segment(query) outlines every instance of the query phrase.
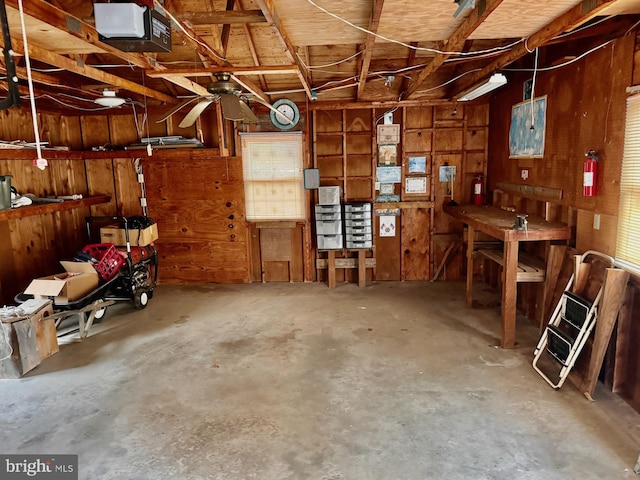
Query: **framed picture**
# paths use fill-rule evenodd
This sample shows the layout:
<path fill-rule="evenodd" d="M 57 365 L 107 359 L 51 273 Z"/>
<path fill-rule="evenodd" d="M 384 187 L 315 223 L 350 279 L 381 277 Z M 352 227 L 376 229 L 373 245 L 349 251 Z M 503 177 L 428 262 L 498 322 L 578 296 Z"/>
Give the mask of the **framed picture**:
<path fill-rule="evenodd" d="M 395 184 L 393 183 L 381 183 L 380 186 L 380 194 L 383 195 L 390 195 L 394 194 L 395 190 Z"/>
<path fill-rule="evenodd" d="M 400 183 L 402 175 L 401 171 L 401 167 L 377 167 L 376 172 L 376 180 L 382 184 L 385 183 Z"/>
<path fill-rule="evenodd" d="M 419 156 L 417 157 L 409 157 L 409 173 L 426 173 L 426 156 Z"/>
<path fill-rule="evenodd" d="M 509 146 L 510 158 L 540 158 L 544 156 L 547 100 L 546 96 L 542 97 L 520 103 L 512 107 L 512 114 L 509 135 Z"/>
<path fill-rule="evenodd" d="M 427 195 L 427 177 L 409 177 L 405 179 L 405 194 L 418 194 Z"/>
<path fill-rule="evenodd" d="M 397 145 L 393 144 L 382 144 L 378 146 L 378 165 L 383 166 L 395 166 L 397 163 Z"/>

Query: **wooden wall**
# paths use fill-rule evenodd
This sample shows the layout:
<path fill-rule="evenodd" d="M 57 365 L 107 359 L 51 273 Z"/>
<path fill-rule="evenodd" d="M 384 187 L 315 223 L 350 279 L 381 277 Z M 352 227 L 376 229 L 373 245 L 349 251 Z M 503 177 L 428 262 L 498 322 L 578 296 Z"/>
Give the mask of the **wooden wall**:
<path fill-rule="evenodd" d="M 431 277 L 455 234 L 460 234 L 461 226 L 451 221 L 442 211 L 442 206 L 452 200 L 449 190 L 450 186 L 439 181 L 439 168 L 444 165 L 455 166 L 457 171 L 453 188 L 453 199 L 459 203 L 470 203 L 471 184 L 475 176 L 486 172 L 488 131 L 488 104 L 462 105 L 447 104 L 401 107 L 393 110 L 393 123 L 400 125 L 400 142 L 398 146 L 397 164 L 402 168 L 402 183 L 395 186 L 395 193 L 402 200 L 397 204 L 376 203 L 373 210 L 399 206 L 402 214 L 396 218 L 396 235 L 391 237 L 379 236 L 379 217 L 374 216 L 374 242 L 376 261 L 375 280 L 427 280 Z M 382 123 L 382 115 L 389 109 L 339 109 L 323 110 L 319 104 L 314 112 L 312 151 L 315 165 L 320 171 L 322 185 L 339 185 L 342 189 L 343 202 L 361 201 L 374 202 L 379 192 L 375 190 L 377 155 L 377 125 Z M 414 176 L 427 176 L 428 189 L 425 195 L 407 194 L 404 187 L 405 179 Z M 413 175 L 408 169 L 409 157 L 426 156 L 426 173 Z M 461 260 L 457 258 L 447 265 L 445 279 L 459 279 L 461 272 Z M 355 272 L 338 270 L 337 281 L 355 281 Z M 326 272 L 320 271 L 318 278 L 323 282 Z"/>
<path fill-rule="evenodd" d="M 245 219 L 244 192 L 241 157 L 219 157 L 206 150 L 185 150 L 180 157 L 168 159 L 154 157 L 144 160 L 143 166 L 146 182 L 149 214 L 158 224 L 160 238 L 157 243 L 159 254 L 159 273 L 163 283 L 236 283 L 249 282 L 248 231 Z"/>
<path fill-rule="evenodd" d="M 512 106 L 522 101 L 522 82 L 532 76 L 527 74 L 509 75 L 509 84 L 491 98 L 488 179 L 490 190 L 495 190 L 499 182 L 557 188 L 562 190 L 562 198 L 549 203 L 553 217 L 570 225 L 576 230 L 572 243 L 579 253 L 591 249 L 614 256 L 615 251 L 620 175 L 623 149 L 627 87 L 640 84 L 640 55 L 636 35 L 629 35 L 618 39 L 581 60 L 560 69 L 540 73 L 536 80 L 536 96 L 547 95 L 546 138 L 543 158 L 509 159 L 509 130 Z M 615 338 L 611 343 L 605 371 L 610 372 L 605 379 L 610 387 L 640 411 L 640 339 L 640 330 L 636 322 L 639 306 L 640 280 L 633 277 L 620 315 Z M 601 158 L 598 165 L 597 192 L 596 197 L 582 197 L 582 175 L 585 152 L 595 149 Z M 505 194 L 501 201 L 514 205 L 521 211 L 539 214 L 545 212 L 545 199 L 534 196 Z M 526 312 L 536 312 L 535 295 L 530 291 L 535 285 L 520 284 L 518 293 L 521 309 Z M 541 51 L 540 58 L 554 59 L 559 52 Z M 594 215 L 600 215 L 600 229 L 594 229 Z M 522 169 L 528 170 L 529 179 L 521 179 Z"/>

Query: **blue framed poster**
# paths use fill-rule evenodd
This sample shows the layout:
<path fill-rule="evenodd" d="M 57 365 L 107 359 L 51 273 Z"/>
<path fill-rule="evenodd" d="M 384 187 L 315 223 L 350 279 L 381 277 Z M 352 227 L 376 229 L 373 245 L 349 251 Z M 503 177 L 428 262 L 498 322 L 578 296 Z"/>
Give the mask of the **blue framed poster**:
<path fill-rule="evenodd" d="M 513 106 L 509 136 L 509 142 L 510 158 L 539 158 L 544 156 L 546 120 L 547 97 L 543 96 L 534 100 L 520 103 Z"/>

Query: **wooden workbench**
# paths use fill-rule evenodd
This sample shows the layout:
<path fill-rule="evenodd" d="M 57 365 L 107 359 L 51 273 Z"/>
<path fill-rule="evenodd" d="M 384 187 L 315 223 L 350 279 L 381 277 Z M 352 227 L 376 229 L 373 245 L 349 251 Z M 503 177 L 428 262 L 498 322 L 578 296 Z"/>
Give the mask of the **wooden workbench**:
<path fill-rule="evenodd" d="M 501 344 L 502 348 L 513 348 L 515 343 L 516 307 L 518 256 L 519 242 L 526 241 L 537 241 L 568 240 L 571 235 L 570 228 L 563 224 L 555 222 L 549 222 L 540 217 L 528 216 L 528 230 L 517 230 L 513 228 L 515 221 L 515 213 L 504 211 L 496 207 L 468 205 L 460 206 L 444 206 L 444 212 L 468 225 L 467 264 L 467 278 L 466 301 L 468 306 L 472 306 L 472 294 L 473 266 L 472 257 L 474 249 L 474 231 L 477 230 L 503 242 L 503 273 L 501 311 L 502 315 L 502 325 Z"/>

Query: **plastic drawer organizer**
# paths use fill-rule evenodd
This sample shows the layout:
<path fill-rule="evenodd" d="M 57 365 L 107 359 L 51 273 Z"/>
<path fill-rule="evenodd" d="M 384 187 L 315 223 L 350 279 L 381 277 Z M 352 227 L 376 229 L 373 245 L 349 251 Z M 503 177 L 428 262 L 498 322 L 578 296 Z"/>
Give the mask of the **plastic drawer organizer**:
<path fill-rule="evenodd" d="M 371 249 L 373 245 L 372 220 L 372 203 L 353 203 L 351 204 L 345 204 L 345 225 L 346 249 Z"/>

